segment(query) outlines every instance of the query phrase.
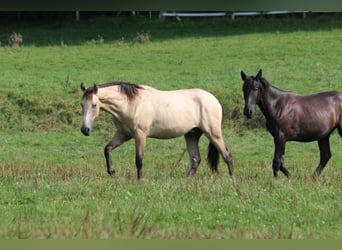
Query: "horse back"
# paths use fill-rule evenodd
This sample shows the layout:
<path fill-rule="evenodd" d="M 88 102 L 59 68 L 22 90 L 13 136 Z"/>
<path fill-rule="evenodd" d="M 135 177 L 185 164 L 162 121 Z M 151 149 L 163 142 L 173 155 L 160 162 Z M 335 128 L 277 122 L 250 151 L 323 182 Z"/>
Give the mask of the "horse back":
<path fill-rule="evenodd" d="M 215 96 L 207 91 L 197 88 L 187 89 L 171 90 L 167 91 L 154 89 L 149 87 L 150 92 L 148 95 L 148 99 L 153 103 L 155 107 L 163 106 L 163 107 L 167 106 L 171 109 L 179 107 L 183 109 L 187 109 L 188 108 L 192 109 L 213 108 L 217 108 L 221 109 L 221 105 Z"/>
<path fill-rule="evenodd" d="M 312 141 L 329 135 L 334 128 L 342 126 L 342 93 L 335 91 L 328 91 L 305 96 L 294 94 L 289 94 L 278 100 L 277 109 L 275 113 L 275 123 L 269 123 L 270 132 L 281 131 L 288 140 L 305 141 Z"/>
<path fill-rule="evenodd" d="M 310 95 L 304 96 L 301 97 L 303 103 L 317 109 L 317 111 L 326 110 L 337 113 L 342 112 L 342 92 L 334 91 L 325 91 L 327 92 L 322 92 Z"/>
<path fill-rule="evenodd" d="M 192 129 L 198 127 L 204 132 L 211 131 L 215 131 L 221 126 L 222 118 L 222 108 L 218 100 L 210 93 L 201 89 L 187 89 L 164 91 L 152 88 L 153 87 L 144 86 L 144 90 L 134 103 L 136 106 L 132 115 L 134 123 L 138 123 L 138 127 L 144 127 L 148 136 L 158 138 L 170 138 L 179 136 L 188 132 Z"/>

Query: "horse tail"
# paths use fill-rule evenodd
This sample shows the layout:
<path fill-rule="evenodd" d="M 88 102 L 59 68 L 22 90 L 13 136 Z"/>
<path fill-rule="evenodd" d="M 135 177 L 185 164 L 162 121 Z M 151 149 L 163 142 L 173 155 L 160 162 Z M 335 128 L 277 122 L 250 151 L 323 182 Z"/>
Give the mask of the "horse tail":
<path fill-rule="evenodd" d="M 212 171 L 213 172 L 217 172 L 218 170 L 219 157 L 219 153 L 217 149 L 214 144 L 210 142 L 208 146 L 208 153 L 207 160 L 209 164 L 210 168 Z"/>

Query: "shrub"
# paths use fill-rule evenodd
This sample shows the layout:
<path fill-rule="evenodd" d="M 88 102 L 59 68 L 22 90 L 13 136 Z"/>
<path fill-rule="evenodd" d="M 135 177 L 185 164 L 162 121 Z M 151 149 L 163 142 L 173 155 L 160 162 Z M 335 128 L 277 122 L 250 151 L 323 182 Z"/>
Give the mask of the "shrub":
<path fill-rule="evenodd" d="M 19 33 L 13 32 L 9 39 L 9 45 L 12 47 L 20 47 L 20 46 L 23 41 L 22 35 Z"/>
<path fill-rule="evenodd" d="M 144 43 L 148 43 L 150 40 L 150 36 L 149 32 L 142 31 L 139 33 L 138 31 L 136 38 L 134 39 L 134 43 L 138 42 L 139 43 L 143 44 Z"/>

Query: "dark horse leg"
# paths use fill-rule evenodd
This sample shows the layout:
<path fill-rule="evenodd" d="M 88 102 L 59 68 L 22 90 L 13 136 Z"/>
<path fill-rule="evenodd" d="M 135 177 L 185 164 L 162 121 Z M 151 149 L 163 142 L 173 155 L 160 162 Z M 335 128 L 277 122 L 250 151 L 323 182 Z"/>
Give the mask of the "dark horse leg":
<path fill-rule="evenodd" d="M 318 140 L 318 144 L 320 152 L 320 162 L 314 173 L 314 176 L 318 177 L 321 173 L 329 160 L 331 157 L 330 145 L 329 140 L 330 135 L 326 137 L 325 138 Z"/>
<path fill-rule="evenodd" d="M 131 138 L 121 133 L 117 132 L 116 133 L 110 142 L 106 145 L 104 149 L 104 153 L 106 161 L 107 167 L 107 173 L 112 176 L 114 175 L 115 171 L 112 163 L 111 154 L 112 150 L 113 150 L 119 146 L 123 143 L 127 141 Z"/>
<path fill-rule="evenodd" d="M 186 142 L 187 149 L 190 159 L 190 169 L 188 173 L 188 177 L 192 177 L 196 172 L 197 168 L 201 161 L 201 160 L 198 143 L 200 138 L 202 134 L 202 132 L 199 128 L 195 128 L 191 130 L 191 131 L 184 135 Z"/>
<path fill-rule="evenodd" d="M 138 129 L 136 132 L 134 139 L 135 139 L 135 153 L 136 157 L 135 160 L 137 171 L 137 179 L 141 179 L 142 177 L 142 169 L 143 165 L 144 153 L 146 142 L 146 136 L 144 132 Z"/>
<path fill-rule="evenodd" d="M 276 139 L 274 139 L 275 149 L 274 157 L 273 161 L 273 165 L 272 165 L 274 177 L 277 177 L 278 175 L 278 171 L 280 170 L 283 174 L 289 178 L 290 177 L 290 173 L 289 172 L 286 168 L 284 163 L 284 159 L 285 149 L 286 140 Z"/>

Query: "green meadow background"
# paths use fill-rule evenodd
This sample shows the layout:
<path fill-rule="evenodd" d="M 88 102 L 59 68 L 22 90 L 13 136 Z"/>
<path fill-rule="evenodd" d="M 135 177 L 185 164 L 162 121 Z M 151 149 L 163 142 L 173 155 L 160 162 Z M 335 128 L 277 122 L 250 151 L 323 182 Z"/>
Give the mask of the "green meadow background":
<path fill-rule="evenodd" d="M 331 137 L 332 158 L 318 180 L 310 178 L 320 159 L 317 143 L 287 143 L 285 162 L 293 177 L 289 181 L 281 174 L 277 180 L 272 177 L 273 138 L 264 128 L 264 119 L 259 110 L 251 121 L 243 117 L 243 101 L 240 71 L 255 75 L 260 68 L 267 79 L 279 88 L 305 94 L 332 89 L 342 91 L 342 14 L 308 15 L 304 20 L 301 16 L 238 18 L 234 20 L 227 18 L 182 19 L 180 23 L 172 18 L 161 21 L 140 16 L 136 17 L 93 18 L 76 23 L 70 20 L 41 23 L 21 23 L 1 25 L 0 31 L 0 238 L 5 239 L 130 239 L 134 238 L 173 239 L 207 238 L 214 239 L 340 239 L 342 235 L 341 171 L 342 152 L 342 140 L 336 131 Z M 200 142 L 202 161 L 195 177 L 191 179 L 185 177 L 189 164 L 184 138 L 165 140 L 148 139 L 144 163 L 144 179 L 137 182 L 134 160 L 134 141 L 130 141 L 113 151 L 116 176 L 112 179 L 106 172 L 103 148 L 115 132 L 110 115 L 102 112 L 96 121 L 92 136 L 84 137 L 80 131 L 82 120 L 80 101 L 82 95 L 79 85 L 83 82 L 87 85 L 115 80 L 147 84 L 159 89 L 202 88 L 214 94 L 224 106 L 223 132 L 226 143 L 232 152 L 235 166 L 235 182 L 230 178 L 221 158 L 218 174 L 212 174 L 205 161 L 208 141 L 204 136 Z M 23 41 L 19 49 L 9 46 L 8 41 L 13 32 L 20 33 Z"/>

